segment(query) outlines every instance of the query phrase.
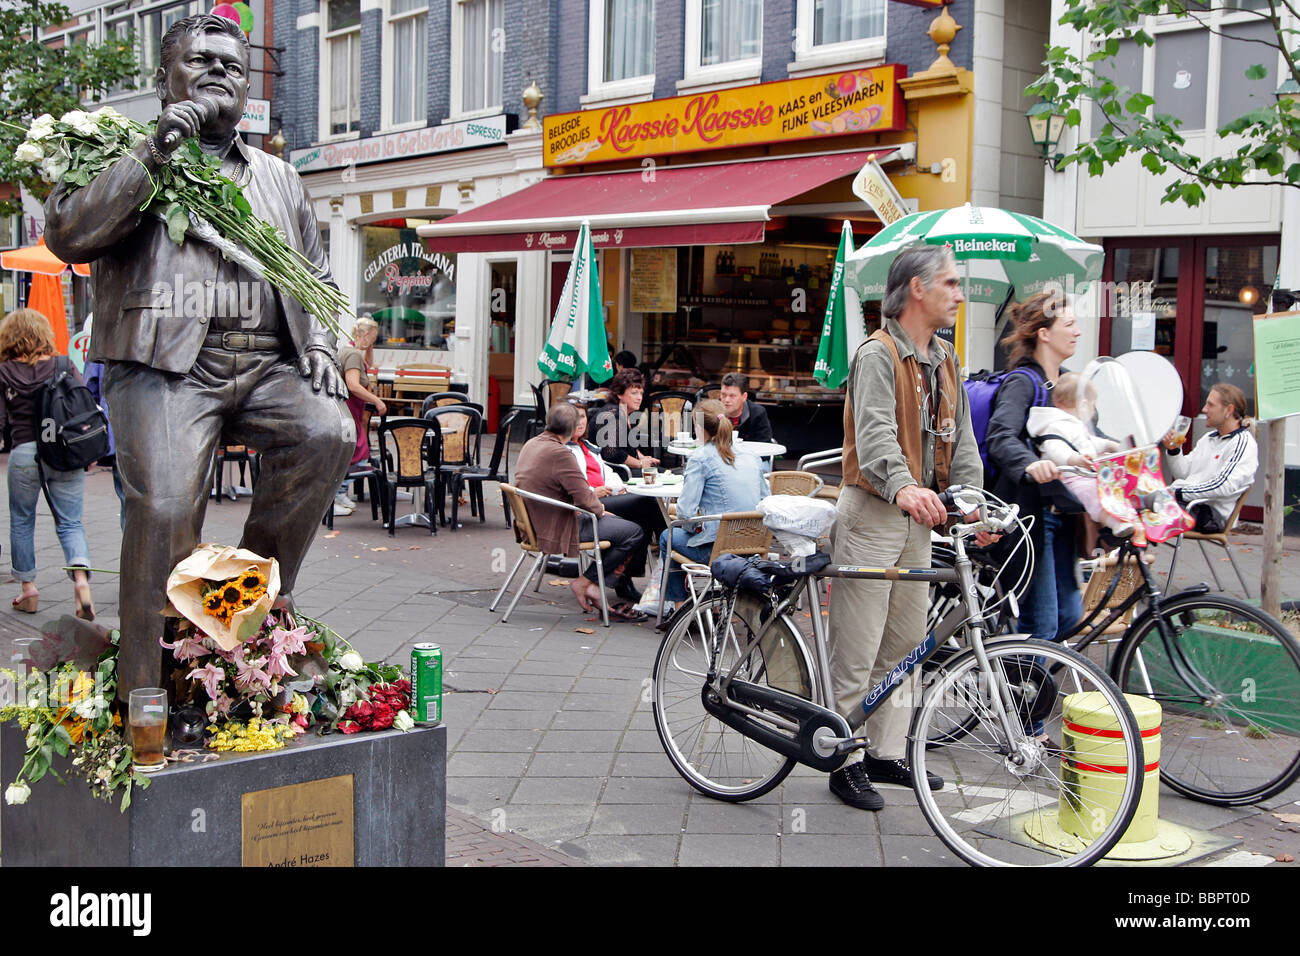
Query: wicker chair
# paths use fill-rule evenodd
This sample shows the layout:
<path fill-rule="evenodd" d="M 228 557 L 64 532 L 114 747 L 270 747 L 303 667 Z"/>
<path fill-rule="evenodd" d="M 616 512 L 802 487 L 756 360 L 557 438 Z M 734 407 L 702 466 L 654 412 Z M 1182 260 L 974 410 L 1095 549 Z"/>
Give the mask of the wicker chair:
<path fill-rule="evenodd" d="M 802 471 L 774 471 L 768 475 L 771 493 L 775 495 L 788 495 L 812 497 L 817 497 L 824 486 L 823 478 L 810 472 Z"/>
<path fill-rule="evenodd" d="M 699 516 L 671 521 L 668 526 L 669 542 L 673 528 L 694 526 L 707 521 L 719 521 L 718 531 L 709 560 L 710 564 L 723 554 L 752 555 L 766 555 L 771 551 L 772 532 L 763 522 L 763 513 L 755 511 Z M 694 560 L 676 551 L 671 551 L 670 560 L 662 560 L 659 602 L 657 620 L 662 620 L 668 574 L 671 568 L 671 560 L 681 564 L 695 564 Z"/>
<path fill-rule="evenodd" d="M 516 593 L 500 622 L 506 623 L 527 586 L 536 577 L 535 591 L 539 591 L 549 555 L 540 548 L 529 512 L 528 502 L 533 501 L 575 512 L 579 515 L 579 520 L 586 518 L 596 522 L 595 514 L 571 504 L 519 489 L 509 483 L 502 483 L 500 487 L 513 517 L 513 529 L 522 553 L 488 608 L 494 612 L 516 575 L 526 556 L 535 554 L 535 561 L 524 582 Z M 612 544 L 606 540 L 579 543 L 579 562 L 585 557 L 596 561 L 595 551 L 608 549 Z M 602 620 L 605 627 L 610 627 L 609 611 L 603 574 L 603 565 L 597 560 L 598 585 L 601 593 Z"/>
<path fill-rule="evenodd" d="M 797 468 L 803 470 L 835 466 L 842 466 L 843 456 L 843 448 L 836 448 L 807 454 L 798 460 Z M 838 484 L 824 483 L 822 488 L 813 496 L 834 502 L 838 501 L 840 488 Z"/>
<path fill-rule="evenodd" d="M 1209 542 L 1224 549 L 1244 591 L 1247 598 L 1251 597 L 1249 586 L 1236 562 L 1227 537 L 1235 527 L 1251 487 L 1248 487 L 1238 498 L 1223 532 L 1215 533 L 1203 533 L 1192 531 L 1183 532 L 1176 541 L 1166 581 L 1168 589 L 1171 583 L 1182 540 L 1189 539 L 1197 542 L 1217 587 L 1223 592 L 1223 585 L 1219 580 L 1214 565 L 1205 549 L 1205 542 Z"/>
<path fill-rule="evenodd" d="M 395 536 L 396 521 L 397 488 L 423 489 L 425 494 L 424 518 L 429 522 L 430 534 L 436 534 L 437 519 L 434 513 L 438 483 L 439 426 L 435 422 L 412 418 L 386 419 L 379 429 L 380 458 L 386 501 L 387 524 L 389 536 Z"/>

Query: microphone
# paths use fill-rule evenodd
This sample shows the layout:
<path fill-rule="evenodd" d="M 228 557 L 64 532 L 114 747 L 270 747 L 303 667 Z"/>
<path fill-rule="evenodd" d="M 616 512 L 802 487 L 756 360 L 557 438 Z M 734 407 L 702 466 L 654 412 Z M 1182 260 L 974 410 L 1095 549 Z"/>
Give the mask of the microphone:
<path fill-rule="evenodd" d="M 208 97 L 196 97 L 193 102 L 200 115 L 200 126 L 206 125 L 216 117 L 220 108 L 216 101 Z M 181 141 L 182 135 L 179 130 L 171 130 L 165 137 L 162 143 L 163 147 L 170 151 Z"/>

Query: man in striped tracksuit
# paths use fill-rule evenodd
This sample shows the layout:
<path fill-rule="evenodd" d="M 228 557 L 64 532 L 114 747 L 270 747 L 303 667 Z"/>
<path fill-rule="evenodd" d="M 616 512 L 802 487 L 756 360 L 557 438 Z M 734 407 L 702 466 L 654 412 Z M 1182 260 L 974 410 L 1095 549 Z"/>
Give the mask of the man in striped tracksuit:
<path fill-rule="evenodd" d="M 1258 447 L 1251 431 L 1251 421 L 1245 418 L 1245 396 L 1239 388 L 1226 382 L 1213 385 L 1202 411 L 1209 429 L 1190 453 L 1182 454 L 1182 446 L 1168 447 L 1170 471 L 1178 479 L 1170 485 L 1177 499 L 1196 519 L 1196 531 L 1204 533 L 1222 532 L 1234 509 L 1237 497 L 1254 483 L 1258 464 Z"/>

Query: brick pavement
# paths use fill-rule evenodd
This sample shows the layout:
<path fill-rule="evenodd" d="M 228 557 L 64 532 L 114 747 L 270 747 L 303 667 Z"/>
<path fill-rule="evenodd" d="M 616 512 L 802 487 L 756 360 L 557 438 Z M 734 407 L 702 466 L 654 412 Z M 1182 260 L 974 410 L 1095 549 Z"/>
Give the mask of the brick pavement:
<path fill-rule="evenodd" d="M 326 620 L 370 659 L 407 660 L 412 643 L 433 640 L 444 646 L 448 740 L 448 862 L 460 865 L 805 865 L 818 864 L 953 865 L 952 856 L 930 832 L 909 791 L 882 786 L 888 806 L 879 814 L 863 814 L 843 806 L 828 793 L 824 775 L 799 767 L 777 790 L 745 805 L 720 804 L 694 792 L 678 777 L 662 753 L 643 691 L 660 638 L 650 625 L 615 624 L 607 630 L 577 612 L 567 591 L 546 585 L 523 599 L 507 626 L 485 608 L 518 551 L 490 494 L 488 523 L 470 519 L 458 533 L 403 528 L 391 539 L 369 517 L 368 507 L 336 522 L 336 533 L 319 536 L 303 569 L 296 598 L 305 612 Z M 1300 857 L 1300 837 L 1272 813 L 1300 812 L 1298 787 L 1264 807 L 1224 809 L 1195 804 L 1161 790 L 1162 817 L 1241 841 L 1233 852 L 1255 853 L 1244 860 L 1269 862 L 1280 846 Z M 88 480 L 85 522 L 96 567 L 116 569 L 120 538 L 110 476 L 93 473 Z M 42 504 L 36 532 L 43 617 L 72 612 L 72 590 L 58 568 L 61 560 L 51 521 Z M 204 539 L 236 542 L 248 502 L 209 506 Z M 33 619 L 0 606 L 0 660 L 7 656 L 9 637 L 28 632 Z M 116 579 L 98 574 L 93 584 L 101 619 L 116 622 Z M 1205 563 L 1194 548 L 1180 561 L 1177 585 L 1206 577 Z M 1300 555 L 1291 554 L 1286 566 L 1287 592 L 1300 597 Z M 1240 538 L 1240 557 L 1258 562 L 1258 539 Z M 1247 575 L 1258 580 L 1257 562 Z M 0 518 L 0 542 L 8 525 Z"/>

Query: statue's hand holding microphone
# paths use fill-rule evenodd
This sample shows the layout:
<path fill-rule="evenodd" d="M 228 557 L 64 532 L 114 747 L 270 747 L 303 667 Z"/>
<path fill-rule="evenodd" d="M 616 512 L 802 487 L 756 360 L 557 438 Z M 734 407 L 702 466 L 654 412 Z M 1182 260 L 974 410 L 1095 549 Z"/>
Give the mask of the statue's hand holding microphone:
<path fill-rule="evenodd" d="M 216 118 L 220 111 L 220 104 L 212 98 L 200 97 L 192 100 L 185 100 L 166 106 L 159 117 L 156 133 L 147 141 L 149 149 L 155 160 L 160 163 L 165 163 L 184 140 L 198 135 L 203 127 Z"/>

